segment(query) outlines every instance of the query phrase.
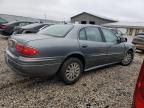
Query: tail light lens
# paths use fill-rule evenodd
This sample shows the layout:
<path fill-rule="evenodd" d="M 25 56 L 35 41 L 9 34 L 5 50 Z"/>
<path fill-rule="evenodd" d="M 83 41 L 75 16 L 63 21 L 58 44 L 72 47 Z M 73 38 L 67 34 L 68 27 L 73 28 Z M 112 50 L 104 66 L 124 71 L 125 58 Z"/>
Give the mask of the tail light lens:
<path fill-rule="evenodd" d="M 143 62 L 139 76 L 137 82 L 135 91 L 133 104 L 133 108 L 144 108 L 144 62 Z"/>
<path fill-rule="evenodd" d="M 5 25 L 0 25 L 0 29 L 6 29 L 8 27 Z"/>
<path fill-rule="evenodd" d="M 36 49 L 28 46 L 22 45 L 24 44 L 17 43 L 16 46 L 16 51 L 23 55 L 28 56 L 34 56 L 38 54 L 40 52 Z"/>

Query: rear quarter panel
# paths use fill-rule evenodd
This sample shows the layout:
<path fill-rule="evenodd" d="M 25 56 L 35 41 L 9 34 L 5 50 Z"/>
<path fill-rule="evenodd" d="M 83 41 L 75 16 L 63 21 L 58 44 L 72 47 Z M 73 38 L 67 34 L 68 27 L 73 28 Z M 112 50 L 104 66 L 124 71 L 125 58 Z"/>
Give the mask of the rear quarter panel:
<path fill-rule="evenodd" d="M 80 51 L 79 48 L 78 40 L 77 39 L 61 38 L 56 38 L 52 39 L 43 39 L 39 40 L 31 41 L 27 43 L 28 45 L 38 49 L 39 51 L 39 55 L 36 57 L 60 57 L 64 58 L 72 53 L 76 52 L 78 53 Z"/>

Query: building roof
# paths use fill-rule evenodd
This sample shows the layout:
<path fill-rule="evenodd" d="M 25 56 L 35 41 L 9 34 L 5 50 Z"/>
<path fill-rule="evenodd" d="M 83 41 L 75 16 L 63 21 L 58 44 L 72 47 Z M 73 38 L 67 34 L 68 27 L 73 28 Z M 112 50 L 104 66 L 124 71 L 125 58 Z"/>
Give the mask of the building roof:
<path fill-rule="evenodd" d="M 102 26 L 110 27 L 123 28 L 144 28 L 144 22 L 116 22 L 114 23 L 102 24 Z"/>
<path fill-rule="evenodd" d="M 71 19 L 72 19 L 83 14 L 87 14 L 91 16 L 97 17 L 102 19 L 110 21 L 117 22 L 117 20 L 114 20 L 114 19 L 101 16 L 93 14 L 87 12 L 83 12 L 81 13 L 71 17 Z"/>

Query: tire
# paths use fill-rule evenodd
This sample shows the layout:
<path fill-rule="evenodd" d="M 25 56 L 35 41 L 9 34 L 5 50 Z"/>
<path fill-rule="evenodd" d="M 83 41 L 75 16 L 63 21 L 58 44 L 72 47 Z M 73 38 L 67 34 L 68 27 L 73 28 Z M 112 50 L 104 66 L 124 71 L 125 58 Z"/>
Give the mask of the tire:
<path fill-rule="evenodd" d="M 79 59 L 75 58 L 70 58 L 66 60 L 63 64 L 60 70 L 59 75 L 63 82 L 68 85 L 73 84 L 78 81 L 83 71 L 83 65 L 81 61 Z"/>
<path fill-rule="evenodd" d="M 128 51 L 125 55 L 122 61 L 121 60 L 121 65 L 126 66 L 130 65 L 132 62 L 133 61 L 134 55 L 132 51 Z"/>

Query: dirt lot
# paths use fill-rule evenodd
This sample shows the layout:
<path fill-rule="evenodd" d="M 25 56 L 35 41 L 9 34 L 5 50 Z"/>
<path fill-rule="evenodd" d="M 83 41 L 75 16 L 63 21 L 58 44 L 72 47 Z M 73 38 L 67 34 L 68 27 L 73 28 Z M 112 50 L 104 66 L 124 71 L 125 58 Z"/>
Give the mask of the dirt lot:
<path fill-rule="evenodd" d="M 5 49 L 7 46 L 7 41 L 4 39 L 0 39 L 0 108 L 4 107 L 5 108 L 18 108 L 22 107 L 23 108 L 34 107 L 38 108 L 42 107 L 43 108 L 45 107 L 50 108 L 50 107 L 57 108 L 72 108 L 70 107 L 77 108 L 130 108 L 134 90 L 135 84 L 142 61 L 144 54 L 140 53 L 137 53 L 135 57 L 134 62 L 129 66 L 124 67 L 120 65 L 114 65 L 109 67 L 91 71 L 84 74 L 80 80 L 76 84 L 69 86 L 64 85 L 63 83 L 56 78 L 50 80 L 29 78 L 24 77 L 16 75 L 12 70 L 8 68 L 4 61 L 4 53 Z"/>

